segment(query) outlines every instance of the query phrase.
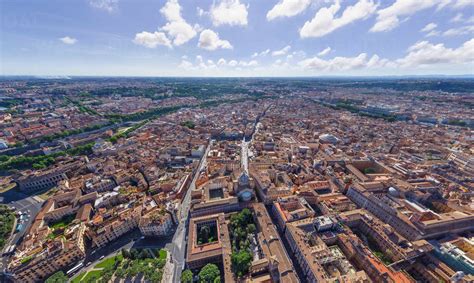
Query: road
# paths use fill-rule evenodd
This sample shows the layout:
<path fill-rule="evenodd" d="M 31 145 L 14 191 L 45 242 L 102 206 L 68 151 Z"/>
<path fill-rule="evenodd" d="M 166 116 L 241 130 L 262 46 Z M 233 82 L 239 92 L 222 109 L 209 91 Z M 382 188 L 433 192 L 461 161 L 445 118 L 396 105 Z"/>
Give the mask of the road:
<path fill-rule="evenodd" d="M 184 268 L 185 264 L 186 240 L 187 232 L 187 228 L 189 212 L 191 201 L 191 192 L 197 188 L 195 184 L 199 176 L 201 171 L 205 168 L 207 155 L 209 151 L 212 144 L 212 140 L 208 146 L 202 158 L 197 170 L 182 202 L 178 216 L 180 220 L 179 224 L 173 238 L 172 243 L 167 246 L 170 251 L 171 255 L 172 265 L 171 267 L 173 271 L 171 276 L 173 280 L 164 280 L 164 282 L 180 282 L 181 273 Z"/>
<path fill-rule="evenodd" d="M 18 213 L 20 212 L 25 215 L 21 223 L 18 216 L 17 221 L 22 224 L 23 227 L 21 231 L 13 234 L 13 235 L 7 243 L 4 248 L 6 249 L 11 245 L 17 245 L 20 241 L 29 227 L 40 210 L 44 201 L 36 196 L 30 196 L 25 194 L 21 192 L 16 189 L 12 189 L 8 191 L 0 194 L 0 203 L 7 205 Z M 10 256 L 2 256 L 0 263 L 0 273 L 4 272 L 7 266 Z M 17 227 L 13 227 L 14 229 Z"/>
<path fill-rule="evenodd" d="M 241 143 L 241 166 L 246 174 L 248 175 L 248 146 L 250 142 L 251 141 L 245 141 L 245 138 L 244 138 Z"/>

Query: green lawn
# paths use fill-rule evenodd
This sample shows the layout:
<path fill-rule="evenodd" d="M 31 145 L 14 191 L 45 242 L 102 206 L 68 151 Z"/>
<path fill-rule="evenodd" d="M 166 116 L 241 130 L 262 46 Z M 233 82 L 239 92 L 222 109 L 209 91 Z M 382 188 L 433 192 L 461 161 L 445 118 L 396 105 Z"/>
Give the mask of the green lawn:
<path fill-rule="evenodd" d="M 84 277 L 87 272 L 83 272 L 79 274 L 75 277 L 75 278 L 71 280 L 71 283 L 79 283 L 83 277 Z"/>
<path fill-rule="evenodd" d="M 116 256 L 111 257 L 107 258 L 95 265 L 95 268 L 102 268 L 113 267 L 116 261 L 121 262 L 123 259 L 123 257 L 121 253 Z"/>
<path fill-rule="evenodd" d="M 87 274 L 81 281 L 86 282 L 87 282 L 91 279 L 95 277 L 97 279 L 99 279 L 101 275 L 101 271 L 99 270 L 92 270 L 94 271 L 89 271 Z"/>
<path fill-rule="evenodd" d="M 54 230 L 59 229 L 65 228 L 66 227 L 75 219 L 75 215 L 73 214 L 64 217 L 58 221 L 56 222 L 50 223 L 50 228 Z"/>

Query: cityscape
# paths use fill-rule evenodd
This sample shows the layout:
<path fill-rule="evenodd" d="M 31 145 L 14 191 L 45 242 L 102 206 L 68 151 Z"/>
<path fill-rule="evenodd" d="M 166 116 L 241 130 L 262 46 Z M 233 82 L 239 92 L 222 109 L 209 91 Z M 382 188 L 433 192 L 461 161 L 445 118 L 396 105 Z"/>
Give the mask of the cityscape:
<path fill-rule="evenodd" d="M 0 283 L 428 283 L 474 283 L 474 0 L 275 0 L 67 0 L 0 0 Z"/>
<path fill-rule="evenodd" d="M 472 195 L 474 189 L 473 126 L 474 81 L 470 79 L 256 79 L 190 79 L 118 78 L 36 79 L 27 78 L 2 81 L 1 173 L 2 209 L 5 213 L 2 267 L 4 279 L 19 282 L 39 282 L 58 275 L 72 282 L 137 281 L 156 282 L 372 282 L 472 282 L 474 217 Z"/>

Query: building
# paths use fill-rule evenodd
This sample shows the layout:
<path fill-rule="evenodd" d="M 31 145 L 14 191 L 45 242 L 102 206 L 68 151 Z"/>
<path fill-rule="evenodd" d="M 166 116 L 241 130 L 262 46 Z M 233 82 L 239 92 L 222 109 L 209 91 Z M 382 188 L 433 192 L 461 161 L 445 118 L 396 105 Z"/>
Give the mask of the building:
<path fill-rule="evenodd" d="M 262 258 L 257 261 L 254 260 L 251 267 L 251 278 L 256 280 L 256 274 L 260 275 L 268 273 L 271 280 L 270 282 L 289 282 L 294 283 L 299 282 L 298 276 L 295 271 L 280 237 L 265 207 L 262 203 L 253 203 L 252 208 L 254 213 L 254 217 L 258 232 L 257 236 L 259 246 L 262 251 Z M 262 273 L 262 270 L 266 270 L 267 271 Z"/>
<path fill-rule="evenodd" d="M 57 170 L 53 169 L 47 171 L 20 177 L 17 181 L 20 190 L 27 191 L 32 191 L 45 190 L 56 186 L 59 182 L 63 180 L 67 180 L 67 176 L 63 170 Z"/>
<path fill-rule="evenodd" d="M 88 224 L 87 236 L 92 242 L 92 246 L 99 248 L 116 239 L 130 231 L 137 228 L 141 215 L 142 207 L 140 206 L 129 208 L 122 205 L 116 210 L 116 216 L 106 219 L 100 213 L 95 215 L 93 219 Z"/>
<path fill-rule="evenodd" d="M 227 177 L 219 177 L 214 179 L 213 179 L 206 182 L 197 189 L 192 192 L 191 209 L 190 208 L 191 216 L 194 217 L 215 214 L 223 212 L 223 214 L 240 210 L 239 198 L 235 196 L 232 184 Z"/>
<path fill-rule="evenodd" d="M 67 229 L 64 233 L 64 237 L 58 237 L 53 240 L 48 241 L 42 245 L 33 249 L 29 249 L 24 252 L 16 253 L 9 266 L 9 270 L 14 274 L 15 281 L 32 283 L 34 282 L 43 281 L 58 270 L 62 270 L 76 263 L 85 257 L 84 234 L 86 227 L 84 223 L 79 223 Z"/>
<path fill-rule="evenodd" d="M 155 208 L 155 209 L 142 216 L 139 222 L 138 226 L 143 236 L 150 237 L 154 237 L 167 236 L 172 233 L 174 224 L 173 219 L 170 213 L 163 209 Z"/>
<path fill-rule="evenodd" d="M 314 217 L 315 213 L 314 211 L 304 198 L 301 198 L 297 196 L 289 196 L 280 198 L 274 203 L 272 209 L 277 219 L 277 224 L 279 228 L 284 232 L 286 225 L 287 222 L 292 222 L 298 220 L 304 219 L 310 217 Z"/>
<path fill-rule="evenodd" d="M 186 265 L 191 269 L 197 269 L 209 263 L 221 263 L 226 256 L 230 259 L 231 248 L 228 229 L 224 214 L 222 213 L 204 216 L 191 218 L 189 225 L 186 259 Z M 199 234 L 201 229 L 206 226 L 211 232 L 211 236 L 213 236 L 213 240 L 211 240 L 207 243 L 200 242 Z"/>
<path fill-rule="evenodd" d="M 371 282 L 370 278 L 362 268 L 354 264 L 351 260 L 352 257 L 347 255 L 337 242 L 337 235 L 330 231 L 323 233 L 316 232 L 313 218 L 308 218 L 287 224 L 287 228 L 285 232 L 285 236 L 289 244 L 290 248 L 289 252 L 293 253 L 299 266 L 303 272 L 300 276 L 306 278 L 307 282 Z"/>

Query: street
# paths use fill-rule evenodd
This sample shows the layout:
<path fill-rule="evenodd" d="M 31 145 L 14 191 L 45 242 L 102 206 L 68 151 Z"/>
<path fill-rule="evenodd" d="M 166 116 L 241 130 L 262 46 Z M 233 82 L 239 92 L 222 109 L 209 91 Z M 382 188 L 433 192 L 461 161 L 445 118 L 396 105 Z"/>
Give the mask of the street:
<path fill-rule="evenodd" d="M 23 193 L 15 189 L 12 189 L 8 191 L 0 194 L 0 203 L 8 205 L 11 208 L 17 213 L 21 213 L 25 216 L 22 216 L 22 221 L 20 221 L 20 217 L 17 216 L 17 223 L 22 223 L 22 229 L 18 232 L 14 233 L 10 239 L 5 245 L 4 250 L 8 248 L 9 246 L 18 244 L 40 210 L 44 201 L 36 196 L 30 196 Z M 4 272 L 7 267 L 9 256 L 2 256 L 2 260 L 0 262 L 0 271 Z M 14 231 L 17 227 L 13 227 Z"/>
<path fill-rule="evenodd" d="M 169 280 L 163 280 L 163 282 L 180 282 L 181 273 L 185 265 L 186 240 L 187 230 L 187 225 L 190 206 L 191 196 L 191 192 L 196 188 L 195 184 L 200 174 L 201 170 L 205 168 L 207 155 L 210 149 L 212 142 L 211 140 L 201 160 L 200 164 L 190 185 L 187 191 L 180 208 L 179 215 L 180 222 L 175 233 L 171 244 L 168 244 L 167 247 L 170 250 L 172 262 L 171 270 L 172 268 L 173 270 L 172 274 L 168 274 L 166 270 L 164 276 L 169 276 L 172 278 L 166 278 Z"/>

